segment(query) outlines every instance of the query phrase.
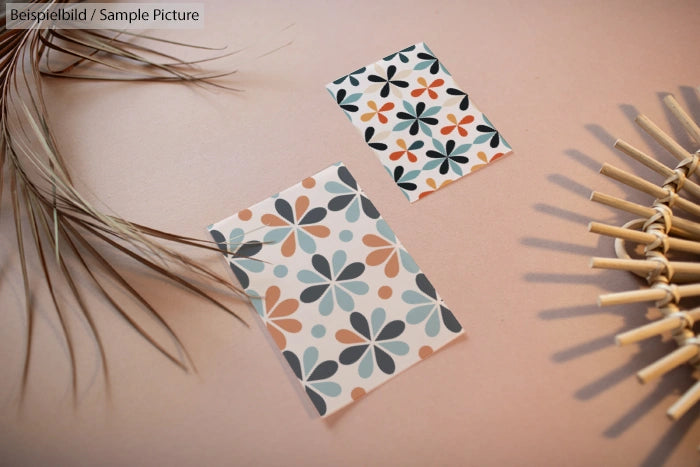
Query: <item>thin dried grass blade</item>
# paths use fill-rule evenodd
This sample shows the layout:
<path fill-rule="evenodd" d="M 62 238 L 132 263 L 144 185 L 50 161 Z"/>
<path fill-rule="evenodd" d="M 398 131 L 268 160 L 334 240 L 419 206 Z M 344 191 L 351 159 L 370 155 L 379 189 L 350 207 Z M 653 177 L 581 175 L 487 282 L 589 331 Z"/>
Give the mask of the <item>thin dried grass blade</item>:
<path fill-rule="evenodd" d="M 179 338 L 161 316 L 145 298 L 134 289 L 128 281 L 112 267 L 106 259 L 69 223 L 62 224 L 90 254 L 109 275 L 110 277 L 114 279 L 131 295 L 145 307 L 165 328 L 174 340 L 180 349 L 187 355 L 187 352 Z M 171 361 L 187 372 L 187 365 L 168 351 L 127 313 L 104 287 L 94 274 L 89 266 L 80 253 L 77 253 L 86 271 L 93 280 L 93 283 L 97 285 L 103 295 L 128 323 L 141 335 L 158 350 Z M 77 249 L 71 240 L 75 252 L 77 252 Z"/>
<path fill-rule="evenodd" d="M 23 186 L 22 194 L 26 204 L 26 210 L 28 217 L 28 221 L 30 225 L 35 247 L 37 251 L 46 284 L 51 296 L 52 301 L 59 320 L 61 329 L 68 350 L 71 372 L 71 386 L 74 406 L 77 406 L 77 372 L 75 354 L 69 328 L 64 317 L 62 308 L 58 302 L 49 270 L 44 253 L 37 223 L 36 205 L 35 207 L 32 200 L 27 194 Z"/>
<path fill-rule="evenodd" d="M 22 374 L 20 398 L 20 406 L 21 408 L 26 391 L 31 355 L 33 332 L 34 325 L 33 306 L 31 299 L 30 289 L 25 252 L 21 222 L 21 210 L 17 190 L 17 178 L 13 176 L 11 179 L 11 184 L 10 188 L 12 200 L 17 243 L 21 266 L 25 301 L 25 312 L 27 319 L 27 329 L 25 353 L 25 357 Z"/>

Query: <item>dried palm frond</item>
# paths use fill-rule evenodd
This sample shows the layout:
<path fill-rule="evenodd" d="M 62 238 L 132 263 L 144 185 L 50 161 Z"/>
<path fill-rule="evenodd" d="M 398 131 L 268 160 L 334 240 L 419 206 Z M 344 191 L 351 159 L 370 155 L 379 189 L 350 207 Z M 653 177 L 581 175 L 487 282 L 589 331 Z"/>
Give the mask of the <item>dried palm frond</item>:
<path fill-rule="evenodd" d="M 31 290 L 42 284 L 48 289 L 66 344 L 70 361 L 74 402 L 77 383 L 76 358 L 67 319 L 68 308 L 59 297 L 59 289 L 68 289 L 77 309 L 83 315 L 96 341 L 107 389 L 110 385 L 107 359 L 98 328 L 85 298 L 86 290 L 96 291 L 145 339 L 176 365 L 186 370 L 193 368 L 192 362 L 179 338 L 160 313 L 109 259 L 115 253 L 133 259 L 167 281 L 178 285 L 240 319 L 231 309 L 216 299 L 190 276 L 218 284 L 243 297 L 243 292 L 224 278 L 165 245 L 163 241 L 193 247 L 220 251 L 213 243 L 156 230 L 104 212 L 93 205 L 77 189 L 71 178 L 69 167 L 59 149 L 49 124 L 42 89 L 42 76 L 103 80 L 152 81 L 173 81 L 228 88 L 212 80 L 231 73 L 204 73 L 197 71 L 195 65 L 227 55 L 209 49 L 127 32 L 68 29 L 7 29 L 4 7 L 0 17 L 0 206 L 4 190 L 9 190 L 16 242 L 24 289 L 24 311 L 26 315 L 26 349 L 21 381 L 21 399 L 24 395 L 29 372 L 36 309 L 32 302 Z M 170 351 L 141 325 L 123 304 L 124 294 L 134 300 L 158 322 L 175 344 L 176 352 Z M 217 55 L 194 61 L 183 61 L 162 51 L 143 45 L 144 41 L 155 44 L 202 48 Z M 31 261 L 40 264 L 39 275 L 32 274 Z"/>

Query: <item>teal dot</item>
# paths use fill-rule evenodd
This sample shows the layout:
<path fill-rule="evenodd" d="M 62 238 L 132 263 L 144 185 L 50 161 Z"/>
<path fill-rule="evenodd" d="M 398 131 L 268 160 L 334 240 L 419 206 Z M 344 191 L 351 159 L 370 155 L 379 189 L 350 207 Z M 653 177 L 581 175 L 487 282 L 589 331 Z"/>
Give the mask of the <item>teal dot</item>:
<path fill-rule="evenodd" d="M 278 265 L 274 268 L 273 272 L 276 277 L 281 278 L 285 277 L 287 275 L 288 271 L 287 267 L 283 265 Z"/>
<path fill-rule="evenodd" d="M 349 230 L 344 230 L 340 232 L 339 236 L 340 240 L 344 242 L 348 242 L 352 240 L 353 238 L 353 233 Z"/>
<path fill-rule="evenodd" d="M 321 338 L 325 336 L 326 332 L 326 328 L 322 325 L 318 324 L 313 327 L 311 331 L 312 336 L 316 337 L 317 338 Z"/>

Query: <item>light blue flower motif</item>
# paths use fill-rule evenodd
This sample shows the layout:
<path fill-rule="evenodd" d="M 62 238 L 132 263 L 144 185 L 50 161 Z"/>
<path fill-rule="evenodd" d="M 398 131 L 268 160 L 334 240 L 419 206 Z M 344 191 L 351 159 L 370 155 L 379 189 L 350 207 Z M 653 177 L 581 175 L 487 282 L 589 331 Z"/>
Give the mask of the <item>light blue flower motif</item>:
<path fill-rule="evenodd" d="M 374 205 L 364 194 L 359 188 L 355 180 L 348 170 L 345 166 L 339 166 L 337 173 L 339 181 L 330 181 L 325 184 L 325 190 L 330 193 L 336 195 L 328 203 L 328 210 L 333 211 L 340 211 L 345 210 L 345 217 L 348 222 L 356 222 L 360 216 L 360 209 L 367 216 L 373 219 L 379 218 L 379 213 Z"/>
<path fill-rule="evenodd" d="M 229 264 L 232 271 L 244 289 L 248 287 L 250 283 L 248 272 L 257 273 L 264 271 L 265 263 L 259 260 L 254 259 L 254 256 L 262 250 L 262 242 L 255 240 L 244 242 L 245 236 L 245 232 L 240 228 L 235 228 L 230 232 L 228 243 L 222 233 L 214 229 L 210 230 L 210 233 L 221 250 L 226 253 Z"/>
<path fill-rule="evenodd" d="M 364 315 L 358 312 L 353 312 L 350 317 L 350 323 L 353 329 L 341 329 L 336 334 L 336 340 L 349 346 L 340 353 L 338 360 L 341 364 L 350 365 L 360 361 L 358 368 L 358 375 L 363 378 L 368 378 L 373 374 L 375 360 L 379 369 L 386 374 L 393 374 L 397 368 L 392 355 L 402 356 L 407 354 L 410 349 L 408 344 L 403 341 L 396 339 L 405 331 L 405 323 L 400 320 L 394 320 L 385 324 L 386 318 L 386 311 L 382 308 L 377 308 L 372 311 L 369 324 Z"/>
<path fill-rule="evenodd" d="M 315 254 L 312 258 L 312 265 L 315 271 L 305 269 L 299 272 L 297 277 L 303 284 L 312 284 L 301 292 L 300 299 L 303 303 L 312 303 L 320 299 L 319 306 L 319 313 L 325 316 L 332 313 L 336 303 L 344 311 L 353 311 L 355 304 L 352 294 L 359 295 L 365 295 L 369 290 L 369 286 L 364 282 L 356 279 L 365 271 L 365 265 L 360 262 L 351 263 L 346 265 L 347 255 L 344 250 L 338 250 L 332 256 L 331 265 L 323 255 Z"/>
<path fill-rule="evenodd" d="M 428 68 L 431 74 L 436 75 L 441 69 L 445 74 L 450 75 L 450 74 L 444 66 L 426 44 L 422 44 L 427 53 L 423 52 L 418 53 L 417 56 L 421 61 L 414 68 L 414 70 L 422 70 Z"/>
<path fill-rule="evenodd" d="M 323 395 L 330 397 L 336 397 L 341 394 L 342 390 L 341 386 L 337 383 L 326 380 L 334 375 L 337 371 L 338 367 L 338 362 L 328 359 L 318 364 L 319 352 L 316 347 L 311 346 L 304 351 L 301 361 L 296 354 L 288 350 L 284 351 L 283 355 L 287 361 L 295 375 L 303 385 L 308 396 L 316 408 L 320 415 L 325 415 L 327 408 Z"/>
<path fill-rule="evenodd" d="M 381 219 L 376 222 L 377 232 L 381 235 L 367 234 L 362 239 L 364 245 L 373 249 L 366 257 L 365 262 L 370 266 L 377 266 L 385 263 L 384 273 L 389 279 L 397 276 L 399 272 L 399 261 L 405 270 L 411 273 L 416 273 L 420 270 L 417 265 L 409 253 L 403 248 L 393 232 L 385 220 Z"/>
<path fill-rule="evenodd" d="M 362 93 L 355 93 L 348 95 L 346 89 L 339 89 L 335 96 L 332 91 L 328 90 L 331 95 L 344 112 L 347 117 L 352 121 L 352 117 L 350 114 L 358 111 L 359 107 L 353 103 L 357 102 L 362 96 Z"/>
<path fill-rule="evenodd" d="M 438 296 L 434 288 L 425 275 L 421 273 L 416 276 L 415 281 L 419 291 L 413 290 L 408 290 L 402 293 L 402 299 L 405 303 L 418 306 L 413 307 L 406 315 L 406 322 L 410 324 L 418 324 L 425 321 L 425 333 L 430 337 L 436 336 L 440 331 L 442 322 L 449 331 L 456 333 L 460 332 L 462 327 L 449 309 L 445 307 L 442 301 Z"/>
<path fill-rule="evenodd" d="M 400 111 L 395 116 L 403 121 L 394 126 L 393 131 L 401 131 L 409 127 L 409 134 L 414 136 L 418 134 L 419 129 L 425 134 L 432 137 L 432 131 L 428 125 L 436 125 L 439 119 L 432 117 L 439 112 L 441 108 L 440 106 L 434 106 L 426 109 L 426 103 L 420 102 L 414 107 L 410 102 L 403 100 L 403 106 L 406 112 Z"/>
<path fill-rule="evenodd" d="M 455 140 L 449 139 L 445 146 L 437 139 L 432 140 L 434 147 L 438 150 L 428 150 L 425 155 L 432 159 L 424 165 L 423 170 L 432 170 L 439 167 L 439 173 L 443 175 L 447 174 L 450 169 L 459 176 L 463 175 L 462 169 L 460 165 L 469 163 L 469 157 L 461 155 L 468 151 L 472 145 L 471 143 L 456 146 Z"/>

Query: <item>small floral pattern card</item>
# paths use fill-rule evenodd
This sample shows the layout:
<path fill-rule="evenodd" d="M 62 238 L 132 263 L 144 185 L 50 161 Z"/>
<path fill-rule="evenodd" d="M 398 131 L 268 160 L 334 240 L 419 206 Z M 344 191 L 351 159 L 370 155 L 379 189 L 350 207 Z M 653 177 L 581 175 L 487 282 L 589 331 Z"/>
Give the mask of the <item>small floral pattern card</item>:
<path fill-rule="evenodd" d="M 350 120 L 361 132 L 366 142 L 374 151 L 389 174 L 411 203 L 457 179 L 481 168 L 512 150 L 493 125 L 456 83 L 445 67 L 425 43 L 418 43 L 350 73 L 327 85 L 327 89 Z"/>
<path fill-rule="evenodd" d="M 345 166 L 336 164 L 288 189 L 209 227 L 210 233 L 224 253 L 234 275 L 249 295 L 258 314 L 301 385 L 320 415 L 326 416 L 349 404 L 402 371 L 425 358 L 463 333 L 462 327 Z"/>

